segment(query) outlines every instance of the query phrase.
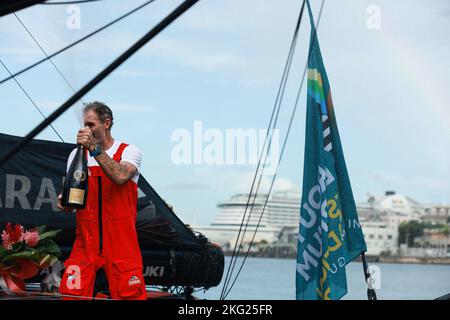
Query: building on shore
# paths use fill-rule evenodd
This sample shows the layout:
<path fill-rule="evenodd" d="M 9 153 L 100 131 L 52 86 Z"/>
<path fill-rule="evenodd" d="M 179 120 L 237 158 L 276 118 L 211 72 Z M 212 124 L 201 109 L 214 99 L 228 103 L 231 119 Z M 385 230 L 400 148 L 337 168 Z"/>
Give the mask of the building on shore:
<path fill-rule="evenodd" d="M 370 256 L 389 255 L 396 255 L 398 252 L 398 224 L 392 224 L 381 220 L 379 221 L 362 221 L 361 226 L 363 230 L 366 243 L 368 249 L 366 255 Z"/>
<path fill-rule="evenodd" d="M 450 222 L 450 205 L 425 205 L 424 208 L 424 213 L 422 217 L 422 220 L 426 222 L 444 224 L 449 224 Z"/>
<path fill-rule="evenodd" d="M 399 245 L 399 224 L 415 221 L 419 223 L 427 222 L 433 225 L 447 225 L 450 221 L 450 206 L 446 205 L 422 204 L 411 198 L 403 195 L 399 195 L 392 191 L 386 191 L 385 195 L 377 197 L 369 195 L 367 203 L 358 204 L 358 211 L 366 242 L 368 248 L 367 255 L 371 256 L 388 255 L 395 255 L 417 257 L 432 257 L 445 256 L 446 247 L 444 237 L 448 242 L 450 237 L 444 235 L 436 241 L 430 239 L 430 234 L 425 230 L 424 236 L 419 238 L 415 244 L 414 248 L 409 248 L 405 245 Z M 427 249 L 423 248 L 426 243 L 431 243 Z"/>
<path fill-rule="evenodd" d="M 245 250 L 254 235 L 253 246 L 249 249 L 254 253 L 259 250 L 277 255 L 287 251 L 289 256 L 293 255 L 292 249 L 297 246 L 300 209 L 300 190 L 287 190 L 274 192 L 268 200 L 261 220 L 259 220 L 266 201 L 267 194 L 261 194 L 256 197 L 249 219 L 248 218 L 251 205 L 247 206 L 249 194 L 235 194 L 229 200 L 218 203 L 219 214 L 209 226 L 195 226 L 194 229 L 202 233 L 210 240 L 221 245 L 225 251 L 232 250 L 235 246 L 244 213 L 247 207 L 247 219 L 248 223 L 242 247 Z M 361 226 L 362 226 L 368 250 L 367 256 L 403 256 L 407 255 L 428 256 L 444 256 L 450 247 L 450 243 L 446 243 L 443 239 L 431 240 L 431 234 L 424 234 L 423 238 L 417 239 L 417 247 L 424 247 L 428 243 L 427 254 L 418 252 L 425 249 L 408 250 L 399 246 L 399 228 L 400 224 L 412 221 L 449 225 L 450 219 L 450 205 L 423 205 L 411 198 L 391 191 L 387 191 L 383 196 L 376 196 L 369 195 L 367 202 L 357 204 L 357 209 Z M 435 246 L 440 248 L 431 250 L 429 246 Z M 254 202 L 251 197 L 250 205 Z M 245 231 L 241 228 L 241 235 Z M 263 243 L 263 247 L 256 245 Z M 447 234 L 446 239 L 450 241 Z"/>
<path fill-rule="evenodd" d="M 450 258 L 450 239 L 447 227 L 442 229 L 425 229 L 422 236 L 418 237 L 414 240 L 414 247 L 408 247 L 404 245 L 400 246 L 401 255 L 404 256 L 427 257 L 441 257 Z"/>

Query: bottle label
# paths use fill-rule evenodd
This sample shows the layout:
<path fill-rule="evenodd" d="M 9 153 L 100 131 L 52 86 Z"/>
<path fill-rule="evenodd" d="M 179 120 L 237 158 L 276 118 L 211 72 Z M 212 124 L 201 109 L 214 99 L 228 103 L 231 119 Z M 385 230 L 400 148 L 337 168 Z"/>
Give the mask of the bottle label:
<path fill-rule="evenodd" d="M 68 203 L 83 205 L 85 191 L 81 189 L 71 188 L 70 187 L 69 198 Z"/>

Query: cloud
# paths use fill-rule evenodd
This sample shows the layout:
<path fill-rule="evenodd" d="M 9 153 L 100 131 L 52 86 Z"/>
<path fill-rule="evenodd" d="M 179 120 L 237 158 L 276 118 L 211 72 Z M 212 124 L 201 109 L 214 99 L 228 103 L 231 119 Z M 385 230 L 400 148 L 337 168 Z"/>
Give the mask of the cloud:
<path fill-rule="evenodd" d="M 243 57 L 236 55 L 228 53 L 213 53 L 208 55 L 198 55 L 184 56 L 182 61 L 187 64 L 199 68 L 200 70 L 207 71 L 229 70 L 230 68 L 235 69 L 244 69 L 247 64 L 247 60 Z"/>
<path fill-rule="evenodd" d="M 1 46 L 0 51 L 3 55 L 7 54 L 12 56 L 16 62 L 33 62 L 45 56 L 24 28 L 21 25 L 14 15 L 9 15 L 0 19 L 0 27 L 4 41 L 8 43 L 8 46 Z M 52 23 L 51 17 L 47 14 L 39 18 L 32 16 L 26 16 L 20 12 L 17 14 L 24 24 L 47 53 L 51 53 L 56 50 L 61 48 L 65 44 L 66 40 L 65 31 L 55 27 Z"/>
<path fill-rule="evenodd" d="M 448 188 L 448 182 L 443 179 L 438 179 L 425 177 L 413 176 L 403 176 L 391 174 L 383 172 L 377 172 L 371 174 L 371 178 L 376 181 L 380 182 L 384 185 L 388 186 L 392 186 L 404 188 L 408 188 L 412 187 L 424 189 L 431 189 L 440 190 Z"/>
<path fill-rule="evenodd" d="M 287 1 L 282 8 L 276 3 L 262 3 L 254 0 L 236 5 L 236 2 L 214 2 L 198 5 L 170 28 L 167 32 L 161 34 L 136 54 L 138 58 L 149 58 L 182 66 L 195 71 L 217 75 L 217 81 L 228 81 L 246 87 L 257 87 L 281 72 L 272 59 L 272 49 L 288 43 L 291 33 L 287 34 L 284 28 L 291 23 L 291 19 L 296 19 L 296 14 L 285 16 L 290 9 L 297 10 L 299 6 L 295 1 Z M 101 66 L 104 61 L 114 57 L 135 42 L 142 33 L 135 28 L 125 23 L 124 27 L 113 32 L 107 31 L 85 41 L 56 58 L 58 62 L 73 64 L 72 69 L 79 71 L 89 68 L 86 64 L 102 61 Z M 37 10 L 33 16 L 30 12 L 24 13 L 22 19 L 33 32 L 48 53 L 52 52 L 79 38 L 95 27 L 91 25 L 89 17 L 83 20 L 83 29 L 78 31 L 68 30 L 61 21 L 65 21 L 67 14 L 63 11 L 56 13 L 50 10 Z M 3 33 L 3 24 L 7 28 L 8 48 L 0 48 L 0 52 L 9 55 L 17 64 L 28 64 L 42 58 L 42 54 L 15 19 L 10 19 L 0 26 Z M 129 77 L 143 77 L 149 74 L 136 70 L 131 71 L 119 70 L 114 74 Z M 283 24 L 267 24 L 265 18 L 270 15 L 274 20 L 283 19 Z M 263 40 L 268 37 L 277 41 L 269 45 Z M 86 71 L 101 70 L 96 67 Z M 38 22 L 45 17 L 45 23 Z M 153 11 L 150 16 L 155 19 Z"/>
<path fill-rule="evenodd" d="M 275 180 L 274 187 L 274 191 L 289 191 L 294 190 L 299 191 L 299 188 L 289 179 L 280 177 Z"/>
<path fill-rule="evenodd" d="M 200 190 L 207 190 L 212 188 L 209 184 L 203 183 L 190 182 L 180 181 L 181 182 L 172 183 L 162 189 L 181 191 Z"/>
<path fill-rule="evenodd" d="M 128 103 L 116 103 L 113 101 L 107 104 L 110 106 L 114 113 L 118 112 L 122 112 L 143 113 L 141 114 L 151 113 L 157 110 L 157 108 L 153 106 L 149 105 L 145 105 Z M 44 114 L 49 114 L 54 111 L 62 104 L 62 102 L 52 101 L 39 101 L 37 103 L 38 107 L 42 110 Z M 77 119 L 80 124 L 82 123 L 82 111 L 83 105 L 80 101 L 70 108 L 75 115 Z"/>
<path fill-rule="evenodd" d="M 208 166 L 204 165 L 204 166 L 195 167 L 193 170 L 192 177 L 193 181 L 208 181 L 214 176 L 214 185 L 210 187 L 223 194 L 227 194 L 230 196 L 236 193 L 246 193 L 250 192 L 251 186 L 254 178 L 255 166 L 245 165 L 216 165 Z M 283 177 L 277 177 L 271 192 L 280 191 L 285 191 L 292 190 L 299 191 L 299 189 L 289 178 Z M 258 193 L 268 193 L 273 176 L 263 175 L 260 184 Z M 259 175 L 255 182 L 253 192 L 255 191 L 259 180 Z"/>
<path fill-rule="evenodd" d="M 108 104 L 112 107 L 111 108 L 114 112 L 119 111 L 123 111 L 137 113 L 151 113 L 157 110 L 157 108 L 153 106 L 149 105 L 134 104 L 124 103 L 115 103 L 113 100 L 112 102 Z"/>
<path fill-rule="evenodd" d="M 126 70 L 121 70 L 115 71 L 115 75 L 119 76 L 128 77 L 144 77 L 150 75 L 150 74 L 151 73 L 142 71 L 129 69 L 124 69 Z"/>
<path fill-rule="evenodd" d="M 214 48 L 210 47 L 210 44 L 203 41 L 188 41 L 181 39 L 162 37 L 151 46 L 144 50 L 145 54 L 155 55 L 164 60 L 172 60 L 183 65 L 195 68 L 201 71 L 214 72 L 223 71 L 230 72 L 242 70 L 246 68 L 248 64 L 248 60 L 244 56 L 225 50 L 219 46 Z"/>
<path fill-rule="evenodd" d="M 236 36 L 244 33 L 251 34 L 263 33 L 268 34 L 274 33 L 279 34 L 285 31 L 284 26 L 278 23 L 267 23 L 266 17 L 271 17 L 272 21 L 284 21 L 287 19 L 296 19 L 301 5 L 298 1 L 284 1 L 281 7 L 279 2 L 273 1 L 247 0 L 245 1 L 212 1 L 204 5 L 200 3 L 192 10 L 179 22 L 180 28 L 185 29 L 190 29 L 194 32 L 211 32 L 219 36 Z M 291 13 L 295 12 L 291 17 L 287 17 L 286 13 Z"/>

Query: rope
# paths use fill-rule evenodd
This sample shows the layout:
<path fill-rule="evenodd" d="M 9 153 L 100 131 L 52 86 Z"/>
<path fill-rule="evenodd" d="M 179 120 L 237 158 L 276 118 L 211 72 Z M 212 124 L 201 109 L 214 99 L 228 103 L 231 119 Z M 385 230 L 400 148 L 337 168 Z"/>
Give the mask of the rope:
<path fill-rule="evenodd" d="M 15 82 L 19 87 L 22 91 L 27 97 L 42 116 L 44 119 L 48 119 L 46 117 L 41 110 L 27 92 L 18 81 L 11 73 L 10 71 L 1 59 L 0 58 L 0 62 L 7 71 L 11 76 Z M 50 126 L 63 143 L 64 141 L 63 139 L 60 135 L 55 128 L 51 125 Z"/>
<path fill-rule="evenodd" d="M 296 100 L 291 116 L 286 135 L 283 144 L 278 163 L 273 177 L 271 183 L 261 214 L 257 225 L 254 232 L 253 236 L 243 260 L 234 280 L 232 284 L 229 289 L 223 297 L 224 300 L 227 297 L 234 285 L 242 269 L 250 251 L 251 247 L 253 243 L 258 229 L 263 216 L 275 181 L 279 166 L 281 162 L 290 132 L 298 104 L 300 95 L 304 82 L 305 77 L 307 70 L 308 63 L 311 49 L 308 54 L 308 58 L 304 69 L 301 81 Z M 322 0 L 319 14 L 318 19 L 316 26 L 316 31 L 319 26 L 320 21 L 325 1 L 326 0 Z M 316 37 L 316 33 L 312 36 Z"/>
<path fill-rule="evenodd" d="M 66 83 L 72 90 L 74 93 L 75 91 L 75 90 L 68 80 L 63 74 L 53 61 L 48 55 L 47 53 L 40 44 L 30 31 L 25 25 L 22 21 L 17 15 L 15 12 L 14 15 L 23 27 L 27 32 L 32 39 L 44 54 L 46 57 L 50 62 L 57 72 L 63 79 Z"/>
<path fill-rule="evenodd" d="M 62 5 L 75 4 L 79 4 L 93 2 L 97 2 L 102 1 L 104 0 L 80 0 L 76 1 L 63 1 L 45 2 L 41 4 L 46 5 Z"/>
<path fill-rule="evenodd" d="M 376 292 L 372 285 L 372 278 L 369 269 L 366 259 L 365 254 L 365 252 L 361 252 L 362 263 L 363 265 L 363 270 L 367 286 L 368 286 L 367 291 L 368 300 L 377 300 L 377 297 Z"/>
<path fill-rule="evenodd" d="M 73 92 L 75 92 L 75 90 L 71 84 L 68 80 L 63 74 L 62 72 L 48 55 L 47 53 L 40 44 L 23 22 L 14 11 L 14 15 L 22 26 L 24 28 L 35 43 L 40 49 L 44 54 L 48 60 L 52 65 L 55 69 L 58 74 L 62 77 L 66 84 L 70 87 Z M 54 129 L 54 130 L 63 142 L 65 142 L 61 137 L 56 131 L 56 129 Z M 43 114 L 44 118 L 45 120 L 45 116 Z M 82 102 L 84 102 L 83 99 Z"/>
<path fill-rule="evenodd" d="M 95 30 L 87 35 L 59 50 L 51 54 L 45 58 L 40 60 L 33 64 L 15 73 L 15 74 L 1 80 L 0 83 L 1 84 L 37 66 L 51 58 L 52 58 L 69 49 L 87 39 L 109 27 L 119 21 L 125 18 L 135 12 L 141 9 L 156 0 L 149 0 L 141 5 L 119 17 L 103 26 Z"/>
<path fill-rule="evenodd" d="M 16 154 L 21 149 L 26 145 L 37 135 L 82 97 L 99 83 L 147 43 L 185 12 L 198 2 L 198 0 L 186 0 L 180 5 L 158 24 L 133 45 L 122 54 L 101 72 L 78 91 L 62 105 L 50 115 L 47 119 L 42 122 L 3 156 L 0 160 L 0 166 Z"/>
<path fill-rule="evenodd" d="M 301 9 L 295 30 L 288 56 L 285 66 L 272 113 L 269 123 L 267 133 L 263 144 L 262 151 L 259 158 L 248 198 L 244 212 L 236 241 L 226 275 L 220 298 L 222 299 L 234 269 L 246 231 L 250 220 L 251 212 L 248 217 L 244 230 L 240 244 L 238 245 L 239 240 L 249 204 L 252 196 L 255 183 L 261 163 L 262 157 L 264 153 L 264 149 L 268 139 L 269 133 L 272 132 L 267 149 L 266 155 L 264 162 L 265 164 L 269 152 L 273 135 L 273 130 L 270 131 L 270 127 L 275 128 L 278 117 L 288 78 L 298 35 L 298 31 L 301 23 L 301 18 L 304 10 L 305 0 L 304 0 Z M 257 196 L 257 192 L 262 178 L 262 172 L 261 174 L 257 189 L 254 195 L 252 206 L 253 207 Z M 274 116 L 275 114 L 275 120 L 274 122 Z M 262 170 L 264 170 L 264 166 Z"/>

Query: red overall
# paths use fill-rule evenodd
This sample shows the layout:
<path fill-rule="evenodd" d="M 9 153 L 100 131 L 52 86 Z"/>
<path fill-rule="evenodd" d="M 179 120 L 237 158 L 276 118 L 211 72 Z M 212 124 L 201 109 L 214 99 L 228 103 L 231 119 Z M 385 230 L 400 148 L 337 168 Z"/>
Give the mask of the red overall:
<path fill-rule="evenodd" d="M 131 179 L 121 185 L 116 184 L 106 176 L 100 166 L 90 166 L 88 169 L 89 173 L 87 205 L 85 209 L 76 211 L 76 238 L 70 256 L 64 263 L 66 268 L 61 281 L 60 293 L 66 295 L 73 295 L 83 297 L 92 297 L 96 273 L 99 268 L 104 268 L 108 280 L 108 284 L 112 299 L 147 299 L 142 270 L 142 258 L 137 238 L 135 226 L 137 211 L 137 185 Z M 122 143 L 113 157 L 116 162 L 120 162 L 123 151 L 127 145 Z"/>

